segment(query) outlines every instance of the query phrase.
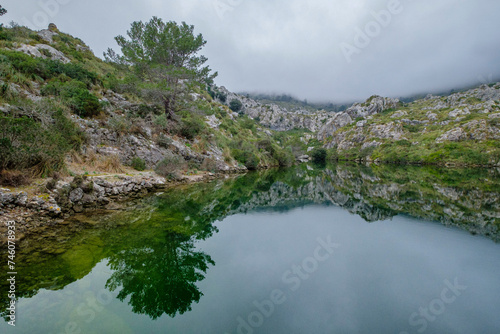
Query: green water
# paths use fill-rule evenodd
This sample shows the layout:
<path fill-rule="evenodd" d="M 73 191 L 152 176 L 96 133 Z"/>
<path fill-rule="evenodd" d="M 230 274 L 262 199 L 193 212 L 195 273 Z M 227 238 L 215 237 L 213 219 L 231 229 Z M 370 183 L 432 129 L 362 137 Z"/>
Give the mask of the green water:
<path fill-rule="evenodd" d="M 0 333 L 496 333 L 500 332 L 499 308 L 500 275 L 500 173 L 495 170 L 470 170 L 380 166 L 371 168 L 355 165 L 313 166 L 302 165 L 288 169 L 264 171 L 207 183 L 180 187 L 129 203 L 120 211 L 103 211 L 75 217 L 64 223 L 45 228 L 20 243 L 17 252 L 17 293 L 16 328 L 9 326 L 7 321 L 0 324 Z M 6 317 L 8 278 L 5 270 L 0 274 L 2 314 Z M 6 262 L 7 254 L 2 252 L 2 261 Z"/>

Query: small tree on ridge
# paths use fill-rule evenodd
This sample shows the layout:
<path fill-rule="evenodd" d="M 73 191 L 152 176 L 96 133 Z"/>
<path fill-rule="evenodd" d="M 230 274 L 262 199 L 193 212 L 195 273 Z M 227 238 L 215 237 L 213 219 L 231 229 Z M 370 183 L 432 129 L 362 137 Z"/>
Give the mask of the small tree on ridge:
<path fill-rule="evenodd" d="M 173 118 L 176 110 L 178 97 L 181 92 L 191 84 L 211 84 L 218 73 L 211 74 L 208 66 L 203 66 L 208 59 L 198 53 L 206 43 L 201 34 L 194 35 L 194 26 L 184 23 L 178 24 L 174 21 L 166 22 L 159 18 L 154 17 L 148 22 L 137 21 L 132 23 L 131 28 L 127 33 L 128 38 L 119 35 L 115 39 L 121 48 L 122 56 L 118 55 L 110 48 L 105 54 L 106 59 L 130 67 L 138 80 L 137 84 L 145 96 L 162 103 L 168 118 Z"/>

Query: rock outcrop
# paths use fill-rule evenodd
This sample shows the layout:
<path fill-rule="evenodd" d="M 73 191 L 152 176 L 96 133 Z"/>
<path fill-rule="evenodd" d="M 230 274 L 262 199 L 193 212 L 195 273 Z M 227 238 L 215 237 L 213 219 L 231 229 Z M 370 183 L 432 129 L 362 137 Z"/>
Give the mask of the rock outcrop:
<path fill-rule="evenodd" d="M 336 115 L 333 113 L 322 111 L 312 111 L 301 109 L 291 111 L 279 106 L 275 104 L 262 104 L 250 98 L 230 92 L 224 87 L 220 87 L 220 91 L 225 95 L 227 101 L 238 100 L 242 103 L 242 108 L 241 112 L 248 115 L 252 119 L 256 120 L 261 124 L 273 130 L 280 131 L 284 131 L 291 130 L 296 128 L 301 129 L 307 129 L 313 132 L 319 131 L 323 124 Z"/>
<path fill-rule="evenodd" d="M 57 50 L 49 45 L 43 44 L 37 44 L 33 46 L 31 45 L 21 44 L 21 46 L 15 50 L 24 53 L 34 57 L 38 57 L 46 59 L 51 59 L 59 61 L 63 63 L 68 63 L 71 61 L 63 53 Z"/>
<path fill-rule="evenodd" d="M 500 140 L 500 122 L 498 122 L 500 106 L 500 83 L 488 85 L 483 85 L 477 88 L 443 97 L 430 95 L 423 99 L 405 105 L 396 99 L 384 98 L 375 95 L 362 104 L 356 104 L 345 111 L 335 115 L 317 132 L 317 139 L 324 143 L 325 148 L 335 148 L 341 155 L 345 153 L 358 159 L 371 161 L 370 156 L 372 152 L 391 160 L 381 161 L 410 161 L 414 163 L 430 162 L 447 163 L 451 156 L 458 164 L 490 166 L 500 166 L 498 144 L 494 150 L 493 142 Z M 463 154 L 439 151 L 445 143 L 455 143 L 445 146 L 447 150 L 462 150 Z M 404 156 L 410 146 L 412 150 L 411 156 Z M 429 140 L 436 144 L 431 147 L 426 144 Z M 475 145 L 468 145 L 466 141 L 475 141 Z M 482 154 L 481 158 L 477 159 Z"/>

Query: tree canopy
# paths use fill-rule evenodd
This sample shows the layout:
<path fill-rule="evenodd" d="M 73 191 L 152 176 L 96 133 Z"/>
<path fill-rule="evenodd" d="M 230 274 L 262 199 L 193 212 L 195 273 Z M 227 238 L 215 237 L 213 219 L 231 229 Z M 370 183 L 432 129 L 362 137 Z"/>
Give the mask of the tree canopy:
<path fill-rule="evenodd" d="M 132 23 L 131 28 L 127 33 L 127 37 L 121 36 L 114 37 L 121 49 L 122 56 L 110 49 L 104 54 L 106 59 L 126 66 L 132 69 L 134 74 L 139 80 L 143 93 L 149 97 L 163 102 L 167 115 L 172 116 L 175 110 L 177 97 L 186 87 L 188 83 L 211 84 L 218 73 L 211 74 L 210 68 L 204 65 L 208 59 L 204 56 L 198 54 L 206 42 L 201 34 L 194 35 L 194 25 L 189 25 L 184 22 L 178 24 L 173 21 L 165 22 L 158 17 L 154 17 L 148 22 L 137 21 Z"/>
<path fill-rule="evenodd" d="M 7 10 L 0 5 L 0 16 L 1 16 L 7 13 Z"/>

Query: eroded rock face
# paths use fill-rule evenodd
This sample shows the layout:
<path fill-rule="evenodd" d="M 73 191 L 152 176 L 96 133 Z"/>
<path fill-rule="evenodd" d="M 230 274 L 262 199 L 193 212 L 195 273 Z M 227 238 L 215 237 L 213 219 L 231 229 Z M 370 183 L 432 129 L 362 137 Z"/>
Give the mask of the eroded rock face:
<path fill-rule="evenodd" d="M 96 120 L 88 119 L 83 119 L 77 116 L 72 116 L 73 121 L 85 132 L 88 142 L 83 147 L 83 151 L 87 154 L 93 152 L 105 157 L 116 156 L 123 165 L 130 165 L 133 158 L 138 157 L 145 162 L 147 167 L 152 169 L 161 161 L 166 157 L 176 154 L 182 156 L 187 162 L 191 161 L 201 165 L 204 162 L 213 162 L 217 171 L 229 172 L 241 170 L 246 168 L 238 166 L 236 162 L 227 162 L 221 149 L 214 144 L 210 144 L 201 154 L 190 148 L 187 140 L 168 138 L 168 144 L 160 146 L 153 134 L 153 130 L 145 124 L 141 124 L 141 133 L 125 134 L 114 131 L 111 125 L 104 126 Z M 126 109 L 133 110 L 136 106 L 128 101 L 119 94 L 107 92 L 107 101 L 115 107 L 120 106 L 121 109 Z M 212 127 L 219 127 L 220 121 L 213 115 L 207 117 L 207 124 Z M 110 119 L 121 117 L 109 109 Z"/>
<path fill-rule="evenodd" d="M 391 139 L 398 140 L 402 139 L 404 134 L 403 133 L 401 124 L 396 124 L 393 122 L 391 122 L 387 124 L 373 125 L 370 128 L 370 132 L 371 136 L 376 138 L 383 139 Z"/>
<path fill-rule="evenodd" d="M 48 29 L 46 29 L 38 32 L 38 34 L 41 38 L 47 42 L 52 43 L 53 43 L 53 37 L 59 34 L 56 31 Z"/>
<path fill-rule="evenodd" d="M 345 141 L 345 138 L 334 138 L 334 135 L 337 130 L 353 123 L 356 118 L 364 118 L 365 120 L 358 122 L 356 126 L 359 128 L 363 128 L 366 124 L 366 119 L 372 115 L 388 109 L 395 108 L 399 105 L 399 99 L 383 98 L 378 96 L 374 96 L 362 104 L 356 104 L 349 108 L 344 112 L 334 114 L 330 120 L 318 131 L 317 139 L 320 141 L 327 141 L 326 146 L 327 148 L 331 148 L 343 142 L 340 149 L 346 149 L 351 147 L 355 144 L 351 144 Z M 354 130 L 356 132 L 355 137 L 358 141 L 361 137 L 359 130 Z M 377 131 L 387 132 L 387 133 L 391 132 L 392 127 L 388 129 L 383 128 Z M 397 116 L 401 116 L 405 114 L 404 112 L 400 112 Z M 393 137 L 399 135 L 393 133 Z M 375 135 L 375 137 L 384 138 L 379 136 Z M 331 142 L 327 140 L 330 138 Z"/>
<path fill-rule="evenodd" d="M 407 110 L 388 111 L 402 106 L 397 99 L 384 98 L 377 96 L 372 97 L 362 104 L 355 104 L 345 111 L 334 116 L 318 131 L 317 139 L 323 142 L 325 148 L 335 148 L 339 151 L 355 148 L 361 150 L 400 140 L 408 140 L 414 145 L 420 145 L 419 141 L 412 139 L 418 134 L 429 133 L 429 137 L 435 135 L 435 142 L 440 143 L 448 141 L 455 142 L 469 140 L 484 141 L 500 139 L 500 127 L 495 119 L 500 117 L 498 113 L 500 106 L 500 83 L 496 84 L 484 85 L 479 88 L 452 94 L 446 97 L 429 95 L 422 100 L 418 100 L 407 106 Z M 356 125 L 352 127 L 351 122 L 338 122 L 347 114 Z M 488 114 L 487 119 L 480 114 Z"/>
<path fill-rule="evenodd" d="M 445 141 L 455 141 L 453 142 L 461 141 L 467 139 L 467 133 L 461 128 L 455 128 L 453 129 L 448 131 L 438 138 L 436 140 L 437 143 L 441 143 Z"/>
<path fill-rule="evenodd" d="M 317 140 L 323 141 L 333 136 L 335 132 L 340 128 L 349 125 L 353 123 L 353 119 L 346 112 L 340 112 L 342 113 L 335 114 L 319 131 L 317 135 Z"/>
<path fill-rule="evenodd" d="M 250 118 L 258 120 L 259 123 L 273 130 L 280 131 L 284 131 L 291 130 L 295 128 L 307 129 L 313 132 L 317 132 L 330 119 L 337 114 L 324 111 L 317 111 L 313 112 L 303 109 L 290 111 L 275 104 L 262 104 L 250 98 L 233 93 L 229 91 L 224 87 L 220 87 L 220 91 L 227 96 L 226 100 L 228 104 L 234 99 L 239 100 L 243 106 L 241 112 L 248 115 Z"/>
<path fill-rule="evenodd" d="M 346 110 L 345 112 L 353 118 L 353 119 L 361 117 L 365 118 L 368 116 L 379 113 L 385 110 L 396 108 L 398 107 L 400 103 L 399 99 L 395 99 L 382 97 L 378 96 L 373 96 L 364 103 L 362 104 L 359 103 L 355 104 Z"/>
<path fill-rule="evenodd" d="M 34 57 L 38 57 L 46 59 L 51 59 L 59 61 L 63 63 L 69 63 L 70 61 L 63 53 L 48 45 L 44 44 L 36 44 L 35 46 L 23 44 L 15 51 L 19 51 Z M 40 50 L 46 50 L 45 52 Z"/>

